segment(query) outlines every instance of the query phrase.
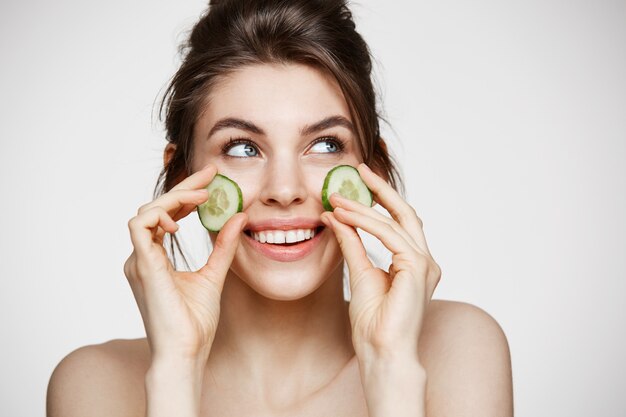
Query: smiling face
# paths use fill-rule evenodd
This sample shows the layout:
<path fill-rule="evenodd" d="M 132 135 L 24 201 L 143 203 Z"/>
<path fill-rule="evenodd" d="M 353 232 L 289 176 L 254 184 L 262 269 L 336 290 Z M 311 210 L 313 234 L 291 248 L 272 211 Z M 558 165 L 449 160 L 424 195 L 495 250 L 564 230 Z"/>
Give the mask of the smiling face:
<path fill-rule="evenodd" d="M 243 209 L 248 215 L 249 221 L 230 270 L 257 292 L 271 299 L 291 300 L 301 298 L 314 291 L 333 273 L 341 273 L 343 257 L 332 232 L 324 228 L 319 216 L 324 212 L 321 200 L 321 190 L 325 176 L 330 169 L 341 164 L 356 166 L 362 159 L 347 103 L 336 81 L 320 71 L 304 65 L 266 65 L 248 66 L 233 73 L 213 87 L 205 111 L 196 123 L 192 167 L 194 172 L 211 163 L 217 166 L 218 172 L 231 178 L 241 186 L 244 203 Z M 301 240 L 304 236 L 305 241 L 286 245 L 266 242 Z M 316 236 L 307 239 L 311 229 Z M 211 238 L 214 243 L 217 234 L 211 233 Z"/>

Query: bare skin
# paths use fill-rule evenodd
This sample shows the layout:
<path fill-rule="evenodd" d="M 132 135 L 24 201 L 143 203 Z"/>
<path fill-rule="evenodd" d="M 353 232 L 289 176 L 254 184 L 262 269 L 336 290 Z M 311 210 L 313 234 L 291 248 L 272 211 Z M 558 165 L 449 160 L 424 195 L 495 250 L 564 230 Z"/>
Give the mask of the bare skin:
<path fill-rule="evenodd" d="M 359 360 L 368 355 L 361 331 L 355 335 L 352 309 L 360 306 L 343 301 L 342 266 L 345 254 L 352 271 L 363 264 L 354 249 L 345 247 L 349 231 L 345 225 L 375 229 L 371 212 L 345 204 L 346 213 L 336 212 L 321 234 L 321 243 L 309 256 L 295 262 L 276 262 L 255 251 L 244 234 L 238 235 L 233 224 L 219 235 L 239 236 L 229 265 L 206 264 L 227 270 L 220 283 L 219 321 L 213 329 L 210 320 L 200 335 L 192 335 L 172 319 L 168 309 L 158 311 L 149 286 L 130 280 L 145 323 L 149 339 L 114 341 L 73 351 L 56 369 L 49 386 L 48 416 L 146 415 L 146 375 L 156 361 L 176 354 L 195 355 L 206 346 L 207 353 L 199 386 L 199 416 L 298 416 L 331 415 L 368 416 L 367 393 Z M 319 218 L 323 210 L 319 194 L 325 173 L 336 164 L 358 165 L 362 160 L 354 132 L 346 123 L 336 123 L 305 135 L 306 127 L 334 115 L 350 121 L 348 106 L 335 80 L 307 66 L 262 66 L 240 70 L 216 86 L 195 128 L 193 170 L 200 179 L 208 163 L 214 165 L 218 171 L 238 181 L 244 194 L 245 222 L 277 217 Z M 427 416 L 501 416 L 512 415 L 512 396 L 509 353 L 505 337 L 497 324 L 489 315 L 467 304 L 429 301 L 438 278 L 434 278 L 413 314 L 409 309 L 407 332 L 410 336 L 389 344 L 403 353 L 419 348 L 414 362 L 424 368 L 428 381 L 423 402 Z M 403 242 L 408 249 L 431 259 L 417 220 L 409 227 L 395 225 L 393 240 L 381 235 L 385 243 Z M 173 213 L 188 215 L 203 196 L 192 197 L 190 191 L 178 190 L 187 200 L 169 209 Z M 216 130 L 217 122 L 233 117 L 254 124 L 255 128 L 230 123 Z M 381 197 L 392 190 L 380 180 L 362 170 L 361 174 L 381 188 Z M 341 138 L 343 152 L 326 152 L 333 147 L 327 137 Z M 242 137 L 253 142 L 225 147 L 229 139 Z M 385 275 L 388 282 L 407 271 L 398 268 Z M 208 307 L 205 315 L 214 314 L 207 297 L 197 299 Z M 139 209 L 143 218 L 156 202 Z M 144 245 L 136 233 L 132 240 L 136 247 Z M 173 149 L 167 146 L 164 159 L 171 157 Z M 174 229 L 172 222 L 158 227 Z M 419 236 L 407 234 L 419 227 Z M 215 246 L 218 236 L 209 234 Z M 335 238 L 342 235 L 344 246 Z M 389 205 L 385 197 L 378 202 Z"/>
<path fill-rule="evenodd" d="M 456 302 L 433 300 L 430 305 L 421 339 L 420 353 L 429 378 L 427 394 L 427 416 L 513 415 L 510 357 L 505 336 L 493 318 L 474 306 Z M 84 347 L 73 352 L 60 363 L 53 375 L 48 396 L 48 416 L 145 416 L 145 399 L 144 378 L 152 360 L 147 340 L 143 339 L 113 340 L 103 344 Z M 328 415 L 366 417 L 367 413 L 356 357 L 352 357 L 327 385 L 303 398 L 288 398 L 270 408 L 259 394 L 264 387 L 257 387 L 256 396 L 248 396 L 240 389 L 228 389 L 229 386 L 255 388 L 245 376 L 231 376 L 225 387 L 211 377 L 209 368 L 203 384 L 203 402 L 201 416 L 317 416 Z M 314 379 L 322 375 L 310 375 Z"/>

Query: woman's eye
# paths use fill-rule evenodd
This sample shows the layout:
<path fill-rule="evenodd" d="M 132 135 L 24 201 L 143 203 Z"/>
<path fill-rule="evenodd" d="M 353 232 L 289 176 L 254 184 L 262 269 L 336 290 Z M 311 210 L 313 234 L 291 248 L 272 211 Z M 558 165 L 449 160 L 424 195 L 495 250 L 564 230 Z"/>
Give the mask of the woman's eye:
<path fill-rule="evenodd" d="M 258 152 L 255 147 L 250 144 L 245 143 L 237 144 L 230 146 L 226 152 L 227 155 L 237 157 L 253 157 L 258 155 Z"/>
<path fill-rule="evenodd" d="M 335 140 L 330 139 L 326 140 L 321 140 L 315 143 L 311 148 L 311 152 L 318 153 L 334 153 L 340 151 L 340 148 Z"/>

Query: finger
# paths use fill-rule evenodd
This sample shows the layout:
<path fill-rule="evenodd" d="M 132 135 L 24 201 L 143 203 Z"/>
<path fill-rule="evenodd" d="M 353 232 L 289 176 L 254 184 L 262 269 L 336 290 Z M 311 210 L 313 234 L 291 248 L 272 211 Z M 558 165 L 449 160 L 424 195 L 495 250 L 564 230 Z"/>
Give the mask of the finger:
<path fill-rule="evenodd" d="M 365 215 L 351 211 L 346 210 L 342 208 L 337 208 L 332 212 L 338 220 L 353 227 L 357 227 L 369 233 L 377 238 L 382 242 L 384 246 L 394 254 L 400 254 L 404 253 L 409 254 L 415 252 L 412 246 L 395 230 L 390 225 Z"/>
<path fill-rule="evenodd" d="M 355 229 L 336 220 L 332 214 L 328 213 L 324 213 L 321 217 L 322 222 L 333 230 L 349 268 L 352 276 L 357 277 L 361 276 L 364 271 L 374 267 L 368 257 L 362 241 Z"/>
<path fill-rule="evenodd" d="M 388 217 L 377 211 L 371 207 L 366 206 L 356 201 L 344 197 L 337 193 L 334 193 L 329 197 L 334 208 L 339 207 L 368 216 L 392 226 L 417 252 L 423 252 L 423 249 L 420 248 L 415 241 L 402 226 L 398 224 L 395 220 Z"/>
<path fill-rule="evenodd" d="M 411 206 L 382 178 L 373 172 L 366 164 L 362 163 L 357 168 L 361 177 L 375 196 L 377 200 L 403 228 L 405 228 L 410 235 L 415 236 L 415 241 L 426 253 L 430 254 L 423 231 L 423 224 L 412 206 Z"/>
<path fill-rule="evenodd" d="M 352 227 L 342 223 L 331 213 L 326 213 L 321 216 L 323 222 L 333 231 L 339 244 L 349 269 L 349 282 L 352 302 L 357 303 L 361 300 L 369 300 L 378 295 L 384 294 L 389 287 L 388 278 L 382 279 L 375 279 L 375 277 L 389 276 L 373 266 L 372 263 L 368 257 L 362 241 L 356 230 Z M 370 272 L 377 269 L 379 273 L 372 275 Z"/>
<path fill-rule="evenodd" d="M 171 216 L 175 222 L 185 217 L 191 213 L 192 212 L 197 211 L 197 205 L 193 204 L 185 204 L 175 213 Z"/>
<path fill-rule="evenodd" d="M 196 206 L 208 200 L 208 193 L 205 188 L 200 190 L 173 190 L 160 196 L 153 201 L 139 208 L 138 215 L 154 207 L 161 207 L 173 217 L 179 211 L 181 207 L 190 204 Z"/>
<path fill-rule="evenodd" d="M 130 285 L 134 293 L 135 291 L 135 286 L 138 280 L 137 279 L 136 268 L 137 270 L 136 263 L 136 252 L 134 249 L 131 255 L 127 259 L 124 264 L 123 269 L 125 275 Z"/>
<path fill-rule="evenodd" d="M 212 252 L 206 264 L 197 272 L 217 284 L 220 292 L 222 291 L 225 277 L 230 267 L 235 254 L 238 247 L 242 232 L 248 220 L 247 214 L 243 213 L 237 213 L 227 221 L 219 232 Z"/>
<path fill-rule="evenodd" d="M 158 227 L 169 233 L 175 233 L 179 227 L 162 207 L 154 207 L 132 218 L 128 223 L 132 243 L 137 251 L 138 255 L 148 253 L 154 243 L 153 239 L 154 233 Z"/>
<path fill-rule="evenodd" d="M 135 298 L 141 311 L 143 308 L 144 301 L 143 291 L 140 278 L 138 280 L 136 255 L 136 251 L 133 251 L 129 257 L 125 262 L 123 270 Z"/>
<path fill-rule="evenodd" d="M 200 170 L 194 173 L 185 179 L 175 186 L 170 191 L 174 190 L 187 189 L 197 189 L 206 187 L 213 179 L 217 173 L 217 169 L 214 165 L 210 164 Z"/>

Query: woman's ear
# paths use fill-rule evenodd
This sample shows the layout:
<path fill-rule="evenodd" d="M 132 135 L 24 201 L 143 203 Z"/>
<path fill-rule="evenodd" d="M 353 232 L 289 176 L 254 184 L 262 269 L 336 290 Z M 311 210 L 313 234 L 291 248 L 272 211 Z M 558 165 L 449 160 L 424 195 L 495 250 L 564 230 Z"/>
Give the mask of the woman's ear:
<path fill-rule="evenodd" d="M 163 157 L 163 161 L 164 167 L 167 167 L 172 159 L 175 153 L 176 149 L 176 145 L 172 143 L 168 143 L 165 148 Z"/>

